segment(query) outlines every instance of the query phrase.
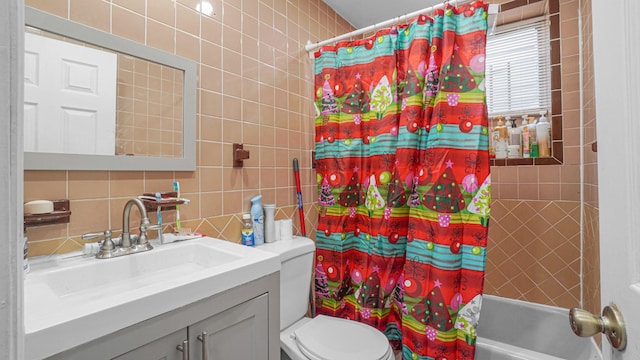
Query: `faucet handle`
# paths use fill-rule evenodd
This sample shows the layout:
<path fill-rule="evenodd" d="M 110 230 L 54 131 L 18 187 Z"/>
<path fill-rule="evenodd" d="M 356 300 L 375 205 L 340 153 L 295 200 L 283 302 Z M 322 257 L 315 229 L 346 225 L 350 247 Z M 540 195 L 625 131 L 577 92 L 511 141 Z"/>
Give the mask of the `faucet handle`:
<path fill-rule="evenodd" d="M 112 232 L 111 230 L 104 230 L 106 231 L 91 233 L 86 233 L 82 235 L 82 240 L 86 241 L 89 240 L 97 238 L 102 237 L 106 240 L 104 241 L 109 241 L 111 240 Z"/>
<path fill-rule="evenodd" d="M 143 246 L 145 248 L 149 250 L 153 249 L 147 238 L 147 234 L 146 232 L 147 230 L 152 228 L 152 226 L 147 217 L 144 217 L 142 220 L 139 228 L 140 232 L 137 243 L 139 246 Z"/>
<path fill-rule="evenodd" d="M 99 258 L 108 258 L 112 257 L 115 251 L 115 245 L 111 238 L 112 234 L 112 230 L 106 230 L 102 232 L 91 233 L 87 233 L 82 235 L 82 239 L 86 241 L 92 239 L 100 237 L 104 237 L 104 242 L 103 240 L 99 251 L 96 257 Z"/>
<path fill-rule="evenodd" d="M 162 230 L 162 225 L 157 225 L 157 224 L 155 225 L 149 225 L 145 227 L 145 230 Z"/>

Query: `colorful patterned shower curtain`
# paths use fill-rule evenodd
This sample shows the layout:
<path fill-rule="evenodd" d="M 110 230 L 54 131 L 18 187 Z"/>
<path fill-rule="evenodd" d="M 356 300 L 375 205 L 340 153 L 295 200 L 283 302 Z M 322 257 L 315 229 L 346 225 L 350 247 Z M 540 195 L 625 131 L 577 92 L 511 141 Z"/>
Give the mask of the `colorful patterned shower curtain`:
<path fill-rule="evenodd" d="M 490 195 L 488 124 L 484 87 L 484 64 L 488 7 L 480 1 L 455 8 L 448 5 L 431 16 L 421 15 L 409 24 L 380 31 L 370 38 L 323 47 L 315 59 L 315 101 L 319 115 L 316 120 L 316 140 L 319 214 L 315 284 L 317 313 L 365 322 L 384 332 L 394 347 L 402 352 L 404 359 L 473 359 L 484 276 Z"/>

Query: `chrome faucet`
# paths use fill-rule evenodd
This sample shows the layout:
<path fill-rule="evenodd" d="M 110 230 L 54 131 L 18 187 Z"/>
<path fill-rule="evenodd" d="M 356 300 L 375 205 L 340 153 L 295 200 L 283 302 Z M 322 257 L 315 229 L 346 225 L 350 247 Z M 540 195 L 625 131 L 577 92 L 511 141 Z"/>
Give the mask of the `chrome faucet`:
<path fill-rule="evenodd" d="M 156 230 L 161 229 L 161 225 L 152 225 L 149 221 L 146 209 L 142 201 L 136 198 L 128 200 L 123 210 L 123 229 L 122 236 L 118 247 L 111 237 L 111 231 L 107 230 L 103 232 L 86 234 L 82 236 L 83 240 L 92 239 L 98 237 L 104 237 L 104 241 L 102 241 L 100 249 L 95 258 L 105 259 L 147 251 L 153 249 L 147 238 L 146 230 Z M 130 215 L 131 209 L 134 205 L 138 207 L 141 218 L 141 222 L 139 227 L 140 233 L 138 236 L 130 234 Z"/>
<path fill-rule="evenodd" d="M 142 201 L 136 198 L 132 198 L 126 203 L 123 212 L 123 229 L 121 247 L 126 248 L 143 247 L 150 251 L 152 248 L 147 239 L 146 231 L 151 225 L 149 221 L 146 209 Z M 133 205 L 137 206 L 140 213 L 141 219 L 139 230 L 140 230 L 140 234 L 137 240 L 137 244 L 133 243 L 130 234 L 130 212 Z"/>

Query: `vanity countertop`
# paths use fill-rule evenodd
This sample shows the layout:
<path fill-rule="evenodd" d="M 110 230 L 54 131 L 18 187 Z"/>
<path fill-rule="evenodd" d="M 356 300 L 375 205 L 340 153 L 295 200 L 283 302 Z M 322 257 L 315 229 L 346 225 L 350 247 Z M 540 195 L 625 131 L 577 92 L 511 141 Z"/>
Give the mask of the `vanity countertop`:
<path fill-rule="evenodd" d="M 24 289 L 25 359 L 41 359 L 97 339 L 153 317 L 173 310 L 257 279 L 280 270 L 280 262 L 277 255 L 262 250 L 208 237 L 163 245 L 153 243 L 154 249 L 147 252 L 110 259 L 100 260 L 93 257 L 84 257 L 78 252 L 44 258 L 38 258 L 31 260 L 31 272 L 25 276 Z"/>

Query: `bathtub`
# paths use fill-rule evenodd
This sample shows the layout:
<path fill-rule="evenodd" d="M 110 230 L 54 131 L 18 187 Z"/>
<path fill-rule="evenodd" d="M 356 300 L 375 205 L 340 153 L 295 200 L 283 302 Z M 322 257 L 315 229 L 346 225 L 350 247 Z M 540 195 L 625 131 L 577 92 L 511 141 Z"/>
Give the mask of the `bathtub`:
<path fill-rule="evenodd" d="M 602 355 L 598 346 L 592 338 L 581 338 L 572 333 L 570 328 L 567 309 L 531 303 L 488 295 L 484 295 L 478 328 L 478 334 L 475 360 L 602 360 Z"/>

